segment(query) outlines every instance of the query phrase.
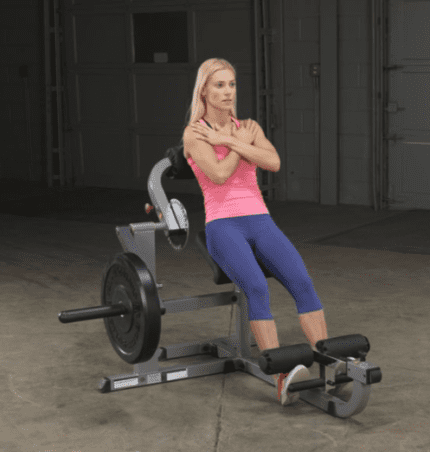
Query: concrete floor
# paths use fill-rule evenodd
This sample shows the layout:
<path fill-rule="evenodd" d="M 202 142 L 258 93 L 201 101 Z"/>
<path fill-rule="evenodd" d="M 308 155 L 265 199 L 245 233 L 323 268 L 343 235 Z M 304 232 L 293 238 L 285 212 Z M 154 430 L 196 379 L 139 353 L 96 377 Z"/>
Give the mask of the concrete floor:
<path fill-rule="evenodd" d="M 120 360 L 109 343 L 102 320 L 62 325 L 56 315 L 63 310 L 100 304 L 101 273 L 109 256 L 121 251 L 113 226 L 138 221 L 154 221 L 143 213 L 143 206 L 149 199 L 146 193 L 121 190 L 80 190 L 67 192 L 2 186 L 0 204 L 1 364 L 0 371 L 2 409 L 0 417 L 0 451 L 24 451 L 94 452 L 103 451 L 182 451 L 186 452 L 335 451 L 430 451 L 430 425 L 429 390 L 426 385 L 429 351 L 430 235 L 428 231 L 430 211 L 388 211 L 375 213 L 371 208 L 352 206 L 320 206 L 308 203 L 267 203 L 272 217 L 300 252 L 325 309 L 329 336 L 359 333 L 369 338 L 371 348 L 367 360 L 381 368 L 383 381 L 374 385 L 368 406 L 362 413 L 347 419 L 334 418 L 302 401 L 284 408 L 275 399 L 273 387 L 251 376 L 239 372 L 180 381 L 100 395 L 96 388 L 100 377 L 131 372 L 132 366 Z M 210 269 L 194 243 L 195 232 L 204 229 L 204 215 L 199 199 L 175 195 L 186 205 L 191 225 L 189 246 L 179 254 L 169 247 L 163 233 L 157 233 L 157 280 L 165 285 L 160 291 L 160 298 L 171 298 L 229 290 L 232 286 L 214 286 Z M 163 317 L 160 346 L 231 334 L 234 323 L 231 307 L 219 307 Z M 272 307 L 282 345 L 305 342 L 298 320 L 294 301 L 286 289 L 271 277 L 269 281 Z M 318 370 L 314 364 L 310 373 L 315 377 Z"/>

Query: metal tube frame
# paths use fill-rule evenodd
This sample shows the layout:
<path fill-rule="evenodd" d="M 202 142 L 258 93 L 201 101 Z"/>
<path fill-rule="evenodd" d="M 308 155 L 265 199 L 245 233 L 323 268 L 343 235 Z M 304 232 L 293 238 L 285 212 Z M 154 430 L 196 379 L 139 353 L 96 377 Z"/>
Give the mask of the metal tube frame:
<path fill-rule="evenodd" d="M 173 381 L 230 372 L 243 371 L 275 386 L 273 378 L 263 372 L 258 363 L 258 358 L 252 358 L 252 347 L 256 346 L 250 328 L 246 295 L 241 288 L 234 284 L 234 289 L 229 291 L 175 299 L 160 300 L 160 308 L 163 315 L 219 306 L 236 305 L 236 324 L 234 333 L 230 336 L 158 347 L 151 359 L 145 362 L 134 364 L 134 373 L 116 375 L 104 378 L 99 382 L 98 389 L 103 393 Z M 315 361 L 320 363 L 320 379 L 307 381 L 307 389 L 300 392 L 300 398 L 336 417 L 348 417 L 363 410 L 367 403 L 370 393 L 370 387 L 363 373 L 379 369 L 369 363 L 348 363 L 314 352 Z M 161 288 L 163 284 L 157 284 L 155 258 L 155 230 L 168 231 L 179 226 L 173 218 L 169 218 L 169 203 L 161 183 L 162 174 L 172 166 L 170 160 L 166 158 L 156 164 L 150 174 L 148 185 L 151 199 L 161 222 L 156 224 L 152 222 L 116 227 L 117 234 L 124 251 L 134 253 L 140 257 L 147 267 L 153 278 L 157 288 Z M 354 379 L 353 394 L 347 403 L 322 390 Z M 211 355 L 215 359 L 164 367 L 159 363 L 173 359 L 184 358 L 196 355 Z M 339 373 L 343 374 L 337 379 Z"/>

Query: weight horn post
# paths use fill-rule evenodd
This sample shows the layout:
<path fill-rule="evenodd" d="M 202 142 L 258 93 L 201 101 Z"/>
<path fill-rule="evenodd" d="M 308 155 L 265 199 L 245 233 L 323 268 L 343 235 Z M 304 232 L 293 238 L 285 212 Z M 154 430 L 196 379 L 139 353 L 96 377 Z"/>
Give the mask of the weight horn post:
<path fill-rule="evenodd" d="M 61 323 L 70 323 L 82 321 L 89 320 L 112 317 L 128 314 L 128 310 L 126 306 L 122 304 L 118 303 L 113 305 L 107 306 L 101 306 L 77 309 L 73 310 L 64 311 L 58 314 L 58 317 Z"/>

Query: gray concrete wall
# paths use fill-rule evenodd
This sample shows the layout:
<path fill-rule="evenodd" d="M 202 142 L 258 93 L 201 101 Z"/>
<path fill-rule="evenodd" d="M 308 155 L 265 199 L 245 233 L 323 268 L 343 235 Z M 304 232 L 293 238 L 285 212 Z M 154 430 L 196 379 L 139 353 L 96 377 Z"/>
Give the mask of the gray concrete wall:
<path fill-rule="evenodd" d="M 44 139 L 45 131 L 44 118 L 45 112 L 43 65 L 43 2 L 34 0 L 3 0 L 0 4 L 0 25 L 3 32 L 0 38 L 0 117 L 3 127 L 2 150 L 0 160 L 0 178 L 46 181 Z M 339 179 L 339 202 L 344 204 L 371 205 L 371 91 L 371 46 L 370 2 L 366 0 L 339 0 L 338 49 L 339 54 L 338 99 L 339 108 L 338 141 L 339 174 L 332 174 Z M 317 202 L 315 148 L 315 102 L 313 81 L 309 74 L 309 64 L 320 62 L 319 14 L 320 2 L 316 0 L 289 0 L 285 5 L 285 57 L 290 62 L 285 73 L 287 149 L 289 164 L 297 168 L 296 176 L 288 175 L 288 199 L 293 200 L 303 200 Z M 21 65 L 27 65 L 29 69 L 27 89 L 24 80 L 18 73 Z M 288 91 L 294 91 L 294 95 L 289 95 Z M 292 90 L 296 85 L 301 88 Z"/>
<path fill-rule="evenodd" d="M 326 175 L 317 173 L 329 170 L 332 179 L 339 187 L 338 201 L 342 204 L 372 205 L 371 166 L 371 9 L 369 0 L 338 0 L 337 5 L 338 12 L 337 77 L 337 98 L 338 118 L 326 118 L 323 114 L 333 114 L 326 104 L 330 101 L 332 84 L 326 73 L 331 71 L 329 53 L 335 54 L 324 42 L 320 27 L 327 25 L 321 23 L 319 0 L 293 0 L 285 3 L 284 13 L 285 85 L 287 168 L 287 191 L 289 200 L 319 202 L 318 177 L 322 177 L 322 185 L 330 178 Z M 324 142 L 320 142 L 322 162 L 318 154 L 318 135 L 324 140 L 324 127 L 337 120 L 338 141 L 332 145 L 337 147 L 336 151 L 330 149 L 324 154 Z M 320 87 L 316 88 L 309 69 L 312 63 L 321 63 Z M 337 152 L 337 165 L 328 164 L 323 158 L 329 158 L 332 152 Z M 322 186 L 322 197 L 326 189 Z"/>
<path fill-rule="evenodd" d="M 0 179 L 29 180 L 39 181 L 43 179 L 44 166 L 43 161 L 43 148 L 45 128 L 44 121 L 45 110 L 44 91 L 43 21 L 43 2 L 36 0 L 1 0 L 0 5 L 0 114 L 1 132 Z M 28 66 L 28 77 L 20 73 L 20 66 Z"/>
<path fill-rule="evenodd" d="M 339 202 L 343 204 L 372 205 L 371 135 L 372 131 L 371 124 L 372 117 L 371 108 L 371 86 L 371 5 L 369 0 L 341 0 L 339 4 L 339 107 L 339 148 L 340 170 L 340 193 Z"/>

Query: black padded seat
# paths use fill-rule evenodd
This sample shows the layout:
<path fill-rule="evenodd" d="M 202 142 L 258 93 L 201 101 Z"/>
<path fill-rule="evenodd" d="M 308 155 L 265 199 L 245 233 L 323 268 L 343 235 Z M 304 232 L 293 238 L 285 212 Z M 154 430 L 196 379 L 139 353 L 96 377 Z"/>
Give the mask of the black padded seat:
<path fill-rule="evenodd" d="M 212 258 L 208 251 L 206 244 L 206 236 L 204 230 L 197 233 L 196 238 L 196 242 L 199 249 L 207 261 L 212 270 L 214 274 L 214 283 L 217 285 L 232 283 L 230 279 L 219 266 Z M 271 271 L 267 269 L 261 260 L 257 258 L 257 261 L 264 274 L 267 278 L 269 277 L 273 277 L 277 279 L 272 273 Z"/>

